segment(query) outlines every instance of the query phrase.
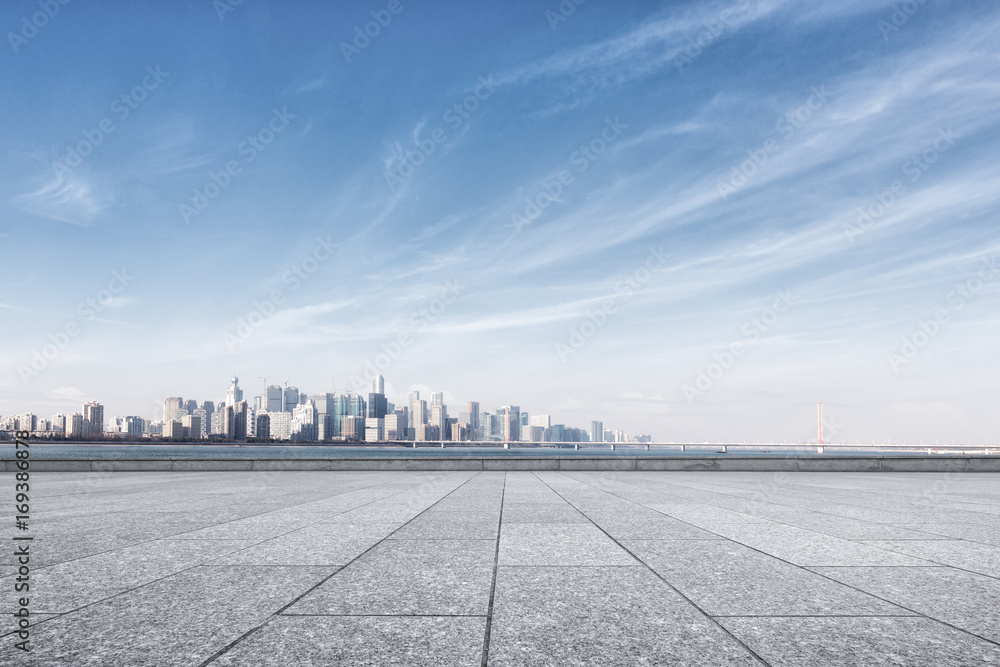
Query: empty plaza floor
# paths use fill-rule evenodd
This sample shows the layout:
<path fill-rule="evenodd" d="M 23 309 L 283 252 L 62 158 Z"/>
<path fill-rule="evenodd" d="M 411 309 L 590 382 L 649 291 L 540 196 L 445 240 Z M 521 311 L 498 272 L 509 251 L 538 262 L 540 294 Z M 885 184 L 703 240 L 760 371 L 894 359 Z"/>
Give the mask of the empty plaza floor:
<path fill-rule="evenodd" d="M 1 665 L 369 665 L 378 666 L 705 665 L 843 666 L 850 665 L 1000 665 L 1000 473 L 453 472 L 292 472 L 32 473 L 29 533 L 14 531 L 14 475 L 7 473 L 6 538 L 30 534 L 30 654 L 14 649 L 15 571 L 14 546 L 0 562 L 5 615 L 0 657 Z"/>

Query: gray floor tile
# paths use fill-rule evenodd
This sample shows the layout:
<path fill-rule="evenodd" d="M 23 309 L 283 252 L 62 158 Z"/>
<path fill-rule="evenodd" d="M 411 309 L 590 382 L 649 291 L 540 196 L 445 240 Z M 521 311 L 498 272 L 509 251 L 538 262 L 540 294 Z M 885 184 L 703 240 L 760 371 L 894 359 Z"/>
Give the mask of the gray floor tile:
<path fill-rule="evenodd" d="M 1000 601 L 1000 580 L 993 578 L 948 567 L 910 568 L 879 568 L 848 567 L 844 568 L 812 568 L 816 571 L 836 580 L 891 601 L 920 613 L 969 631 L 987 639 L 1000 643 L 1000 604 L 991 604 L 987 601 Z"/>
<path fill-rule="evenodd" d="M 906 524 L 905 527 L 924 535 L 924 539 L 936 539 L 940 538 L 961 539 L 968 541 L 1000 547 L 1000 525 L 983 525 L 952 523 L 924 523 L 922 524 Z M 880 539 L 895 539 L 891 536 Z"/>
<path fill-rule="evenodd" d="M 217 524 L 186 532 L 171 535 L 169 539 L 242 539 L 254 542 L 261 542 L 283 534 L 291 532 L 312 523 L 320 522 L 324 517 L 311 514 L 299 514 L 293 517 L 283 516 L 272 516 L 272 512 Z"/>
<path fill-rule="evenodd" d="M 384 615 L 486 615 L 493 576 L 496 544 L 494 540 L 422 540 L 390 541 L 386 540 L 287 610 L 288 614 Z"/>
<path fill-rule="evenodd" d="M 486 619 L 471 617 L 330 617 L 280 616 L 215 661 L 213 665 L 228 666 L 253 665 L 283 667 L 287 665 L 332 665 L 351 667 L 474 667 L 480 666 Z"/>
<path fill-rule="evenodd" d="M 675 540 L 671 541 L 625 541 L 624 545 L 677 589 L 710 615 L 741 616 L 764 615 L 891 615 L 911 613 L 896 606 L 827 579 L 817 574 L 727 540 Z"/>
<path fill-rule="evenodd" d="M 638 562 L 597 528 L 589 524 L 504 524 L 501 530 L 499 553 L 499 564 L 504 565 L 523 565 L 527 566 L 560 565 L 572 566 L 589 565 L 608 565 L 639 566 Z"/>
<path fill-rule="evenodd" d="M 196 565 L 210 562 L 218 556 L 235 552 L 247 546 L 249 542 L 238 540 L 212 540 L 198 541 L 162 540 L 124 548 L 106 553 L 35 570 L 31 574 L 31 609 L 38 613 L 64 613 Z"/>
<path fill-rule="evenodd" d="M 589 523 L 589 519 L 574 508 L 564 503 L 559 504 L 549 503 L 536 505 L 523 502 L 513 503 L 505 500 L 503 507 L 503 523 Z"/>
<path fill-rule="evenodd" d="M 918 617 L 870 618 L 774 618 L 719 618 L 722 624 L 774 667 L 980 667 L 988 665 L 1000 665 L 1000 647 L 932 620 Z"/>
<path fill-rule="evenodd" d="M 1000 547 L 961 540 L 952 540 L 911 541 L 871 541 L 866 543 L 888 550 L 931 561 L 927 564 L 940 564 L 968 570 L 989 576 L 1000 578 Z"/>
<path fill-rule="evenodd" d="M 478 498 L 465 499 L 448 496 L 427 510 L 430 513 L 476 512 L 483 513 L 499 512 L 502 504 L 499 497 L 486 499 Z"/>
<path fill-rule="evenodd" d="M 737 643 L 645 568 L 602 567 L 546 568 L 501 567 L 498 571 L 488 663 L 492 667 L 522 667 L 557 665 L 629 666 L 634 665 L 683 665 L 713 667 L 719 665 L 755 665 L 759 663 Z"/>
<path fill-rule="evenodd" d="M 720 539 L 717 535 L 641 506 L 635 506 L 624 512 L 590 511 L 586 513 L 587 517 L 617 540 L 630 539 Z"/>
<path fill-rule="evenodd" d="M 348 524 L 324 522 L 266 541 L 213 561 L 212 565 L 300 565 L 309 566 L 332 565 L 345 565 L 400 527 L 395 524 Z"/>
<path fill-rule="evenodd" d="M 757 525 L 744 525 L 726 524 L 706 528 L 723 536 L 774 556 L 801 566 L 927 566 L 929 562 L 917 558 L 903 555 L 892 550 L 879 548 L 874 544 L 851 541 L 815 532 L 779 524 Z"/>
<path fill-rule="evenodd" d="M 18 657 L 17 664 L 47 666 L 60 664 L 77 667 L 119 665 L 167 667 L 197 665 L 260 623 L 333 572 L 333 568 L 313 568 L 197 567 L 183 573 L 155 582 L 100 603 L 40 624 L 31 632 L 32 652 Z"/>
<path fill-rule="evenodd" d="M 494 512 L 469 511 L 465 512 L 426 512 L 413 520 L 392 535 L 392 539 L 496 539 L 500 518 L 499 508 Z"/>

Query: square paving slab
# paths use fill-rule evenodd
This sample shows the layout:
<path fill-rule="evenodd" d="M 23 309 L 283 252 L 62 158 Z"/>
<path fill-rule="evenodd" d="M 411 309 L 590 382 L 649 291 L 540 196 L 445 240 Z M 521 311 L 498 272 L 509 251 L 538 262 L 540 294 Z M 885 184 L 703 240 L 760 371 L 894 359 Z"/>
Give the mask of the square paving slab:
<path fill-rule="evenodd" d="M 31 653 L 14 649 L 17 570 L 13 546 L 0 557 L 0 665 L 320 665 L 517 667 L 539 665 L 833 666 L 1000 666 L 1000 473 L 837 473 L 392 471 L 388 472 L 192 472 L 33 473 L 30 584 Z M 0 522 L 13 537 L 12 505 L 0 505 Z"/>

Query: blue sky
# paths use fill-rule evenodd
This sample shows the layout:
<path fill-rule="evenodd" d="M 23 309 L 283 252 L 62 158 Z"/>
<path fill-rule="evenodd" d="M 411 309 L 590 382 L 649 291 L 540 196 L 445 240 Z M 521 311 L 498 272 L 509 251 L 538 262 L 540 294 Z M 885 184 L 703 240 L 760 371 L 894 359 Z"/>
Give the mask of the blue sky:
<path fill-rule="evenodd" d="M 1000 283 L 1000 113 L 1000 8 L 993 2 L 844 1 L 584 2 L 558 22 L 559 2 L 410 2 L 332 3 L 245 1 L 228 11 L 200 2 L 69 2 L 35 31 L 24 24 L 42 10 L 37 2 L 8 2 L 1 11 L 3 100 L 0 106 L 0 247 L 3 251 L 0 413 L 77 411 L 84 400 L 102 400 L 107 414 L 159 416 L 165 395 L 219 401 L 234 370 L 251 396 L 268 380 L 316 392 L 356 388 L 370 363 L 383 369 L 391 401 L 412 388 L 445 392 L 450 403 L 478 399 L 486 411 L 507 403 L 579 427 L 601 418 L 606 426 L 674 441 L 807 436 L 820 399 L 834 428 L 850 438 L 996 441 Z M 355 34 L 380 16 L 385 24 L 366 42 Z"/>

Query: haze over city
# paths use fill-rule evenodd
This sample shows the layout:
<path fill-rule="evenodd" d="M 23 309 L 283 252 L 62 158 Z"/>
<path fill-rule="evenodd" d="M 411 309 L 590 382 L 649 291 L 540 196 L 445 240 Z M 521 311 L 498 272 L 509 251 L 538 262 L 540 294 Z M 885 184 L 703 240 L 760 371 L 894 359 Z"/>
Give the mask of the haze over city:
<path fill-rule="evenodd" d="M 0 207 L 0 248 L 3 252 L 0 414 L 78 412 L 83 403 L 98 399 L 107 413 L 158 418 L 168 395 L 220 401 L 234 371 L 249 396 L 285 380 L 310 393 L 368 390 L 373 368 L 385 375 L 388 400 L 404 405 L 410 391 L 442 392 L 447 405 L 520 406 L 583 429 L 593 420 L 664 440 L 737 440 L 772 433 L 778 423 L 813 417 L 818 400 L 837 416 L 901 440 L 996 442 L 995 408 L 1000 386 L 995 346 L 1000 330 L 999 152 L 1000 7 L 991 2 L 636 2 L 391 3 L 330 7 L 325 3 L 68 3 L 32 33 L 22 23 L 38 3 L 8 3 L 0 12 L 6 31 Z"/>

